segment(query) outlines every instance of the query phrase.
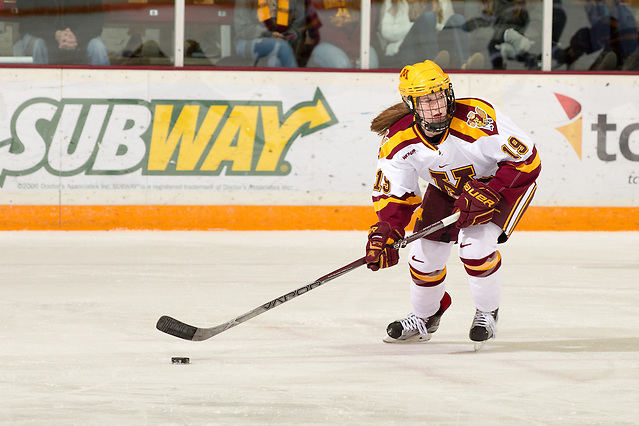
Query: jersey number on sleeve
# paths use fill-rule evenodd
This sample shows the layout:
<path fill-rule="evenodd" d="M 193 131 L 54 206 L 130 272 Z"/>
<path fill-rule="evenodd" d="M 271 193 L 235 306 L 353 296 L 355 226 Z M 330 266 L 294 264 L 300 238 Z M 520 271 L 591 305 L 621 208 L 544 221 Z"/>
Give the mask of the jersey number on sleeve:
<path fill-rule="evenodd" d="M 373 187 L 374 191 L 386 193 L 390 193 L 391 186 L 390 182 L 386 177 L 385 178 L 381 169 L 379 169 L 376 174 L 376 178 L 375 183 Z"/>
<path fill-rule="evenodd" d="M 502 145 L 502 151 L 515 159 L 520 159 L 522 155 L 528 152 L 528 147 L 523 143 L 516 138 L 512 136 L 508 140 L 508 145 Z"/>

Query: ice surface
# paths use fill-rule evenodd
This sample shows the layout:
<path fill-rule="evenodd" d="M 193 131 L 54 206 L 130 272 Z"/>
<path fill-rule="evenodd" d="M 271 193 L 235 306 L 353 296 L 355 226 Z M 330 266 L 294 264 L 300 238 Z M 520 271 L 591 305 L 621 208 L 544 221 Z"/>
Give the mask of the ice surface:
<path fill-rule="evenodd" d="M 360 268 L 204 342 L 183 341 L 155 330 L 156 321 L 163 313 L 197 326 L 216 326 L 363 256 L 364 232 L 2 232 L 0 313 L 0 424 L 15 425 L 390 425 L 637 424 L 639 409 L 639 233 L 517 233 L 502 247 L 504 280 L 498 337 L 475 354 L 467 333 L 475 311 L 462 266 L 454 248 L 448 268 L 447 288 L 454 300 L 432 341 L 421 345 L 394 345 L 382 343 L 386 325 L 410 312 L 406 252 L 400 266 L 376 272 Z M 190 365 L 172 365 L 173 356 L 191 357 Z"/>

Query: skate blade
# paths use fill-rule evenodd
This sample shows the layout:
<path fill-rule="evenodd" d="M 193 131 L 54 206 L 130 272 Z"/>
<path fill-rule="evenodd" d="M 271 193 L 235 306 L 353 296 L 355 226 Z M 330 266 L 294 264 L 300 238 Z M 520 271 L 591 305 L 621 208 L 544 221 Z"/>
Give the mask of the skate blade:
<path fill-rule="evenodd" d="M 430 335 L 426 336 L 419 335 L 404 339 L 395 339 L 387 335 L 383 340 L 383 342 L 393 344 L 420 344 L 427 343 L 431 339 Z"/>
<path fill-rule="evenodd" d="M 474 351 L 476 352 L 482 349 L 486 342 L 487 341 L 482 341 L 480 342 L 474 342 Z"/>

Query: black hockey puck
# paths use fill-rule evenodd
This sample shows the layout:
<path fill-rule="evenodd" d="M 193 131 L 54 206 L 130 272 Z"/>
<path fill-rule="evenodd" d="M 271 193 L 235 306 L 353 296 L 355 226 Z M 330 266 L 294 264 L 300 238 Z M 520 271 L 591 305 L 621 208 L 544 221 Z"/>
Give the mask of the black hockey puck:
<path fill-rule="evenodd" d="M 189 364 L 190 362 L 190 358 L 186 357 L 172 357 L 171 360 L 172 364 Z"/>

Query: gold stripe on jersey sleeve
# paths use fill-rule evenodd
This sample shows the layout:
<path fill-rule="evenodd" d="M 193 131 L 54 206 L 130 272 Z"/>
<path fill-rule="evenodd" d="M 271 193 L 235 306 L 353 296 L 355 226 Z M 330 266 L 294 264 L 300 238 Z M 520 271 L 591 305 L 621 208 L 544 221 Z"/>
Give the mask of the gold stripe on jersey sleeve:
<path fill-rule="evenodd" d="M 452 121 L 450 126 L 452 130 L 454 130 L 465 135 L 473 140 L 476 140 L 482 137 L 487 136 L 486 132 L 479 128 L 473 128 L 467 125 L 466 121 L 463 121 L 455 116 Z"/>
<path fill-rule="evenodd" d="M 382 210 L 392 203 L 396 204 L 411 205 L 417 205 L 421 204 L 422 199 L 418 196 L 414 196 L 406 199 L 392 198 L 386 198 L 378 200 L 373 202 L 374 209 L 377 213 Z"/>
<path fill-rule="evenodd" d="M 540 166 L 540 158 L 538 152 L 536 152 L 533 161 L 529 164 L 522 163 L 516 166 L 515 168 L 519 171 L 523 173 L 529 173 L 534 170 Z"/>
<path fill-rule="evenodd" d="M 494 120 L 496 113 L 493 107 L 489 104 L 479 99 L 473 98 L 465 98 L 457 100 L 457 103 L 470 107 L 470 109 L 474 109 L 475 107 L 479 107 L 486 112 L 488 116 Z"/>
<path fill-rule="evenodd" d="M 401 143 L 407 140 L 409 140 L 415 137 L 415 133 L 410 126 L 409 128 L 398 132 L 388 139 L 383 143 L 380 149 L 379 155 L 379 159 L 385 158 Z"/>

